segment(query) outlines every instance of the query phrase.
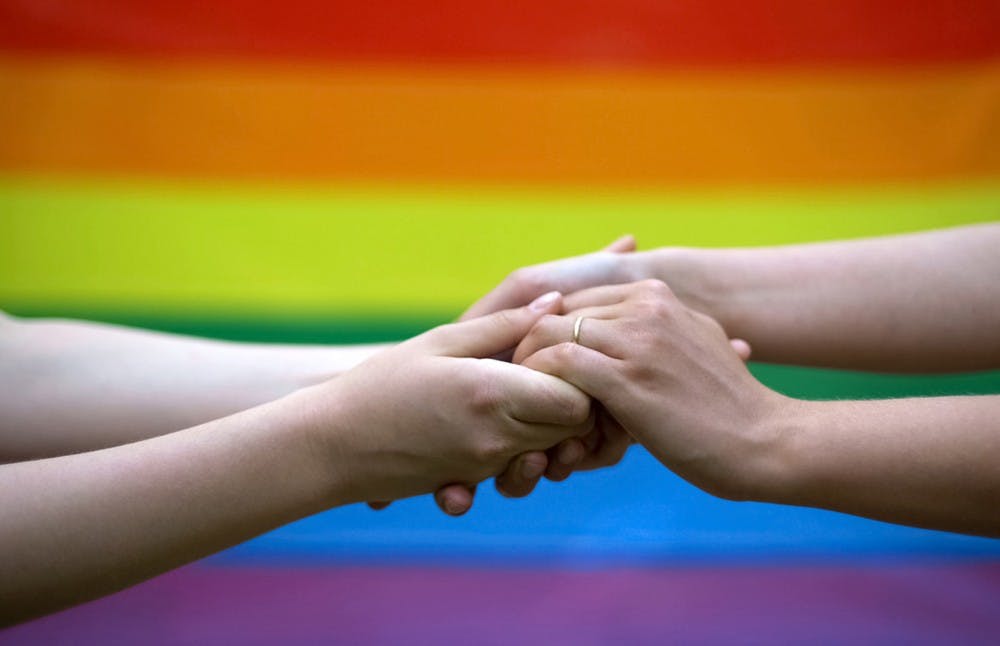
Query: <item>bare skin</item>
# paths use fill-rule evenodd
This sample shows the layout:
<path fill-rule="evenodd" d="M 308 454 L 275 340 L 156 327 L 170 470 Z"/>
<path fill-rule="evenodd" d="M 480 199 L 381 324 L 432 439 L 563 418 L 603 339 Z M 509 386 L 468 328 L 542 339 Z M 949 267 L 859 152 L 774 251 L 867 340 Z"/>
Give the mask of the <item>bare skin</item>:
<path fill-rule="evenodd" d="M 364 500 L 389 500 L 438 490 L 437 500 L 451 514 L 469 509 L 475 484 L 499 472 L 498 486 L 512 496 L 528 493 L 544 472 L 558 480 L 577 467 L 614 463 L 632 440 L 641 441 L 671 469 L 719 496 L 830 508 L 893 522 L 997 536 L 998 397 L 939 398 L 877 402 L 801 402 L 778 396 L 753 380 L 741 365 L 749 346 L 727 340 L 715 316 L 730 335 L 748 338 L 762 360 L 871 369 L 935 371 L 1000 367 L 998 292 L 1000 226 L 991 225 L 878 240 L 755 250 L 664 249 L 636 254 L 628 237 L 599 253 L 518 271 L 470 310 L 467 323 L 440 328 L 378 355 L 336 379 L 327 380 L 377 349 L 339 356 L 334 349 L 253 348 L 135 333 L 62 323 L 26 323 L 0 316 L 1 379 L 0 454 L 3 460 L 41 459 L 0 466 L 0 551 L 11 556 L 0 565 L 0 623 L 13 623 L 115 590 L 324 508 Z M 530 300 L 553 282 L 583 292 L 494 318 L 478 319 L 479 314 Z M 616 303 L 594 301 L 589 285 L 625 283 L 668 273 L 673 292 L 655 281 L 607 289 L 639 290 Z M 609 354 L 567 343 L 579 313 L 589 316 L 581 341 L 590 345 L 603 324 L 622 326 L 606 339 Z M 528 333 L 514 359 L 577 384 L 600 402 L 591 414 L 588 395 L 536 371 L 486 358 L 512 349 Z M 58 380 L 64 369 L 96 365 L 103 381 L 72 383 Z M 48 350 L 30 341 L 45 331 L 66 343 Z M 679 375 L 657 357 L 665 353 L 689 368 Z M 642 335 L 627 346 L 611 346 L 635 331 Z M 577 361 L 598 354 L 617 364 Z M 120 410 L 103 402 L 126 401 Z"/>
<path fill-rule="evenodd" d="M 858 402 L 810 402 L 791 399 L 768 389 L 749 373 L 717 321 L 684 305 L 662 281 L 650 280 L 628 285 L 598 287 L 566 297 L 566 315 L 544 317 L 518 347 L 513 360 L 573 383 L 599 401 L 618 423 L 667 467 L 705 491 L 733 500 L 753 500 L 824 508 L 896 523 L 1000 538 L 1000 396 L 950 397 Z M 579 344 L 566 341 L 578 316 L 586 316 Z"/>
<path fill-rule="evenodd" d="M 559 311 L 561 297 L 555 293 L 529 306 L 436 329 L 377 354 L 339 377 L 297 390 L 274 401 L 197 426 L 143 440 L 139 431 L 132 443 L 67 455 L 0 465 L 0 594 L 0 625 L 11 624 L 107 594 L 323 509 L 368 500 L 395 499 L 432 492 L 447 483 L 475 484 L 500 472 L 517 454 L 547 449 L 568 437 L 587 435 L 594 423 L 589 398 L 565 381 L 519 366 L 486 358 L 511 349 L 543 314 Z M 123 438 L 120 430 L 101 437 Z"/>
<path fill-rule="evenodd" d="M 551 288 L 572 291 L 601 285 L 626 283 L 651 278 L 665 282 L 683 303 L 718 320 L 729 335 L 749 342 L 739 353 L 745 357 L 752 346 L 755 359 L 783 363 L 881 371 L 938 372 L 1000 368 L 1000 271 L 1000 224 L 986 224 L 922 233 L 854 241 L 743 249 L 665 248 L 633 253 L 634 243 L 629 236 L 600 252 L 518 269 L 465 314 L 474 317 L 497 308 L 515 305 Z M 526 495 L 539 480 L 526 478 L 515 466 L 527 460 L 552 464 L 552 453 L 523 456 L 496 480 L 508 495 Z M 470 493 L 451 486 L 439 494 L 441 500 L 471 501 Z M 574 455 L 579 465 L 600 458 L 589 448 Z M 559 477 L 564 478 L 576 467 L 562 464 Z"/>
<path fill-rule="evenodd" d="M 196 426 L 279 398 L 307 386 L 321 383 L 346 371 L 393 344 L 374 344 L 335 346 L 233 343 L 82 321 L 43 319 L 20 319 L 0 313 L 0 407 L 0 463 L 60 456 L 122 445 Z M 458 501 L 448 507 L 456 513 L 467 512 L 472 498 L 457 490 Z M 377 509 L 389 503 L 371 503 Z M 437 499 L 445 510 L 443 497 Z"/>
<path fill-rule="evenodd" d="M 1000 222 L 882 238 L 773 247 L 724 249 L 662 248 L 644 252 L 622 253 L 610 248 L 600 252 L 519 269 L 469 309 L 465 316 L 472 317 L 525 303 L 542 293 L 556 289 L 566 294 L 585 288 L 656 278 L 666 283 L 685 304 L 718 320 L 730 336 L 748 341 L 758 361 L 896 372 L 940 372 L 988 369 L 1000 366 L 1000 336 L 992 333 L 1000 324 Z M 618 251 L 628 248 L 629 236 L 615 244 Z"/>
<path fill-rule="evenodd" d="M 387 345 L 321 346 L 231 343 L 80 321 L 18 319 L 0 314 L 0 403 L 0 463 L 56 456 L 110 447 L 146 439 L 201 424 L 278 398 L 306 386 L 320 383 L 351 368 Z"/>
<path fill-rule="evenodd" d="M 716 318 L 730 334 L 750 341 L 758 360 L 792 364 L 893 372 L 944 372 L 1000 368 L 1000 279 L 1000 223 L 883 238 L 756 249 L 702 250 L 667 249 L 651 252 L 655 276 L 671 285 L 685 303 Z"/>

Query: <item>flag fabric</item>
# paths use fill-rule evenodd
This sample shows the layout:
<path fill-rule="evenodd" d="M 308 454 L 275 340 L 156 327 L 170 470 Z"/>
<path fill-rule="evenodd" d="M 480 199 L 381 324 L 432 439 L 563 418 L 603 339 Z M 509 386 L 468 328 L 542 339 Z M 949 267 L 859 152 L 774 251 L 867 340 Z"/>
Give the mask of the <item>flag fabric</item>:
<path fill-rule="evenodd" d="M 745 246 L 859 237 L 955 225 L 1000 218 L 1000 4 L 987 0 L 816 0 L 688 0 L 412 2 L 121 0 L 0 0 L 0 309 L 27 316 L 73 316 L 232 339 L 297 342 L 347 342 L 398 339 L 448 320 L 518 266 L 595 249 L 627 231 L 642 245 Z M 1000 546 L 996 541 L 893 526 L 829 512 L 715 500 L 673 476 L 638 448 L 616 469 L 573 476 L 522 501 L 505 500 L 483 486 L 474 511 L 459 520 L 439 515 L 428 497 L 400 502 L 379 513 L 357 506 L 322 513 L 122 593 L 1 633 L 2 643 L 665 643 L 994 643 L 1000 628 Z M 770 386 L 799 397 L 832 398 L 1000 392 L 1000 374 L 897 377 L 756 364 L 752 370 Z"/>

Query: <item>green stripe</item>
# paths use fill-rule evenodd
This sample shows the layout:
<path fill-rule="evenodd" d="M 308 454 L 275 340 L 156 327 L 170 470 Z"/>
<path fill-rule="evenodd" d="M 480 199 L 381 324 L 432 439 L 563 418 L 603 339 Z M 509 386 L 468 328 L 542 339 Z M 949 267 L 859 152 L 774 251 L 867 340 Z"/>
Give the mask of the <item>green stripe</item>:
<path fill-rule="evenodd" d="M 159 317 L 146 313 L 72 310 L 62 309 L 56 313 L 64 316 L 96 320 L 171 332 L 242 341 L 302 343 L 351 343 L 392 341 L 404 339 L 449 320 L 449 315 L 445 314 L 406 318 L 392 317 L 366 318 L 357 316 L 325 319 L 316 317 L 303 317 L 292 320 L 249 318 L 232 319 L 187 317 Z M 1000 371 L 971 374 L 925 375 L 889 375 L 759 364 L 751 364 L 752 370 L 762 381 L 780 392 L 805 399 L 889 398 L 893 397 L 1000 393 Z M 14 312 L 23 315 L 46 313 L 26 309 Z"/>
<path fill-rule="evenodd" d="M 142 312 L 165 316 L 294 318 L 384 314 L 406 318 L 424 318 L 457 312 L 518 266 L 595 249 L 624 232 L 635 233 L 643 247 L 667 245 L 756 245 L 863 236 L 954 225 L 1000 217 L 1000 183 L 758 192 L 749 190 L 655 193 L 466 188 L 212 186 L 0 177 L 0 304 L 12 309 Z"/>

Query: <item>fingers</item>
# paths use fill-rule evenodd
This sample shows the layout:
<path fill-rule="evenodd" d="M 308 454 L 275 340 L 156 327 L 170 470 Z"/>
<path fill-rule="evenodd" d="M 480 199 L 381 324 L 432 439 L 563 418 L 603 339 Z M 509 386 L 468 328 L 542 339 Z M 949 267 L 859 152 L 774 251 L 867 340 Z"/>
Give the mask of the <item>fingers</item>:
<path fill-rule="evenodd" d="M 460 317 L 459 321 L 466 321 L 505 309 L 521 306 L 548 290 L 555 289 L 566 291 L 570 289 L 578 289 L 581 285 L 572 280 L 567 281 L 566 272 L 552 271 L 543 268 L 558 267 L 565 268 L 566 264 L 594 255 L 582 256 L 555 261 L 513 273 L 498 286 L 475 303 Z M 615 253 L 629 253 L 636 250 L 636 241 L 632 235 L 625 235 L 608 245 L 601 251 Z M 599 280 L 595 282 L 613 282 L 609 274 L 606 280 Z"/>
<path fill-rule="evenodd" d="M 518 285 L 508 278 L 472 305 L 460 316 L 459 321 L 462 322 L 474 319 L 502 310 L 520 306 L 534 298 L 537 294 L 525 293 Z"/>
<path fill-rule="evenodd" d="M 545 475 L 548 479 L 558 482 L 568 478 L 586 456 L 587 448 L 581 438 L 570 438 L 562 442 L 548 452 L 549 460 Z"/>
<path fill-rule="evenodd" d="M 537 485 L 548 466 L 548 459 L 545 453 L 540 451 L 531 451 L 517 456 L 508 466 L 505 471 L 495 479 L 496 489 L 503 495 L 509 497 L 523 497 L 531 493 Z"/>
<path fill-rule="evenodd" d="M 548 315 L 542 318 L 518 345 L 512 358 L 513 363 L 521 363 L 526 358 L 544 348 L 574 341 L 574 328 L 578 317 L 576 313 L 566 316 Z M 620 336 L 615 330 L 614 324 L 604 319 L 592 317 L 585 317 L 580 326 L 578 343 L 612 357 L 621 358 L 618 346 L 621 342 Z M 613 308 L 601 308 L 590 312 L 600 315 L 613 315 Z"/>
<path fill-rule="evenodd" d="M 557 458 L 556 454 L 551 449 L 557 445 L 570 439 L 579 439 L 587 435 L 594 427 L 595 418 L 592 414 L 584 424 L 573 426 L 542 424 L 524 424 L 519 431 L 516 439 L 518 449 L 526 451 L 547 451 L 549 464 L 553 463 Z"/>
<path fill-rule="evenodd" d="M 620 462 L 633 442 L 631 436 L 601 406 L 598 412 L 598 425 L 593 435 L 596 441 L 588 442 L 588 452 L 586 457 L 577 465 L 576 470 L 590 470 L 612 466 Z"/>
<path fill-rule="evenodd" d="M 495 361 L 491 363 L 493 386 L 496 390 L 496 402 L 512 418 L 528 424 L 576 427 L 592 425 L 590 398 L 574 386 L 558 378 L 519 365 Z M 555 429 L 565 436 L 567 429 Z"/>
<path fill-rule="evenodd" d="M 458 323 L 441 326 L 423 335 L 423 342 L 430 344 L 432 352 L 446 356 L 483 358 L 493 356 L 512 348 L 524 337 L 541 316 L 560 310 L 561 294 L 557 292 L 550 292 L 541 296 L 525 307 L 499 311 L 486 316 Z"/>
<path fill-rule="evenodd" d="M 451 484 L 443 487 L 436 491 L 434 495 L 435 501 L 440 509 L 445 513 L 451 516 L 459 516 L 463 515 L 469 511 L 473 505 L 475 493 L 475 486 L 469 486 L 461 484 Z"/>
<path fill-rule="evenodd" d="M 523 497 L 529 495 L 536 487 L 542 475 L 553 481 L 564 481 L 575 471 L 590 470 L 612 466 L 620 462 L 633 442 L 630 436 L 605 412 L 601 411 L 602 420 L 600 428 L 594 428 L 584 436 L 565 440 L 545 452 L 535 451 L 522 454 L 513 460 L 495 482 L 498 492 L 507 497 Z"/>
<path fill-rule="evenodd" d="M 612 285 L 604 285 L 581 290 L 563 297 L 563 312 L 570 314 L 583 308 L 614 305 L 625 301 L 634 290 L 633 284 L 616 284 Z"/>
<path fill-rule="evenodd" d="M 583 345 L 570 342 L 551 346 L 534 353 L 522 362 L 523 367 L 557 377 L 575 386 L 595 399 L 606 402 L 620 389 L 622 382 L 621 373 L 623 362 Z"/>
<path fill-rule="evenodd" d="M 750 359 L 752 352 L 750 344 L 746 341 L 742 339 L 731 339 L 730 343 L 732 347 L 737 354 L 744 362 Z"/>
<path fill-rule="evenodd" d="M 604 248 L 603 251 L 615 253 L 627 253 L 634 252 L 637 248 L 637 244 L 634 236 L 630 234 L 627 234 L 622 236 Z"/>
<path fill-rule="evenodd" d="M 606 468 L 618 464 L 624 457 L 633 442 L 627 434 L 614 434 L 604 439 L 596 451 L 590 453 L 575 467 L 575 471 L 586 471 Z"/>

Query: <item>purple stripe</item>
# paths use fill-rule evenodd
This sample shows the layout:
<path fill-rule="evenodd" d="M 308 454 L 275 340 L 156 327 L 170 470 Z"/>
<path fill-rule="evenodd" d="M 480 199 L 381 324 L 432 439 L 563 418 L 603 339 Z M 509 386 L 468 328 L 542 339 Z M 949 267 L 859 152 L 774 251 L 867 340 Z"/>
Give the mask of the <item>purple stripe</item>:
<path fill-rule="evenodd" d="M 114 596 L 0 633 L 3 644 L 133 643 L 140 644 L 214 643 L 268 644 L 289 643 L 474 643 L 481 644 L 558 643 L 576 644 L 765 642 L 770 643 L 995 643 L 1000 636 L 1000 561 L 984 563 L 901 565 L 853 567 L 699 567 L 582 571 L 478 570 L 438 568 L 323 567 L 299 569 L 189 566 Z"/>

